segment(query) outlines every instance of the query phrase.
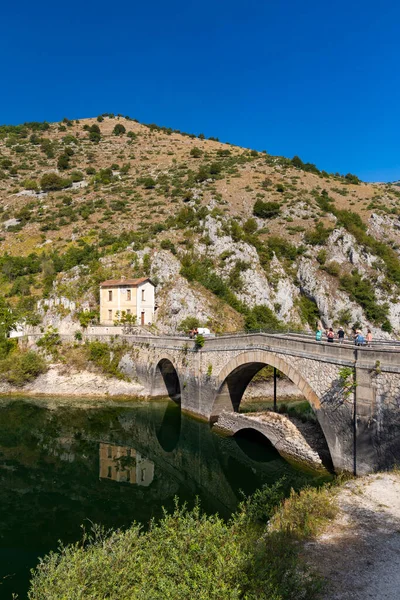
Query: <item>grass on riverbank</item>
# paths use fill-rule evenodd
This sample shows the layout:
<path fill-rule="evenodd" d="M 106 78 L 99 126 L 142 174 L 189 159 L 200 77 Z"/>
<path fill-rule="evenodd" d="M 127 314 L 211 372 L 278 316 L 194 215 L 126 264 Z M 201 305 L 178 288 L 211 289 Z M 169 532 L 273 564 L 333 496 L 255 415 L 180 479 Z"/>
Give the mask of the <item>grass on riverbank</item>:
<path fill-rule="evenodd" d="M 332 488 L 306 488 L 285 498 L 285 486 L 281 482 L 256 492 L 253 497 L 243 503 L 239 511 L 228 523 L 216 516 L 205 516 L 197 506 L 191 511 L 177 506 L 173 514 L 165 514 L 163 519 L 145 532 L 135 524 L 125 532 L 119 531 L 106 534 L 97 528 L 89 539 L 86 535 L 82 542 L 63 548 L 44 559 L 33 574 L 29 596 L 29 600 L 76 600 L 97 600 L 102 597 L 111 600 L 163 600 L 169 598 L 175 600 L 240 600 L 293 600 L 301 598 L 312 600 L 318 597 L 322 582 L 300 562 L 296 541 L 312 536 L 325 520 L 333 517 L 336 511 Z"/>

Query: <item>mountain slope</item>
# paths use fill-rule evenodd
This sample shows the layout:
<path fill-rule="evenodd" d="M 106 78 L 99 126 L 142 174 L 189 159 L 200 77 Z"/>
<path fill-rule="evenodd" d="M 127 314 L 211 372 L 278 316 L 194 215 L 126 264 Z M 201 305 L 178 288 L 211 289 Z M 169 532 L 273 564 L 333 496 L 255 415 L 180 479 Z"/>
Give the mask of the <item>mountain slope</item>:
<path fill-rule="evenodd" d="M 354 176 L 329 175 L 295 157 L 291 160 L 153 126 L 145 126 L 129 118 L 109 116 L 50 124 L 34 123 L 0 127 L 0 206 L 2 225 L 0 248 L 0 290 L 19 316 L 31 316 L 41 295 L 62 296 L 78 302 L 78 309 L 90 307 L 95 317 L 98 282 L 110 276 L 151 274 L 158 285 L 158 314 L 156 326 L 159 331 L 173 331 L 188 324 L 191 316 L 219 331 L 258 327 L 314 327 L 317 318 L 325 325 L 371 326 L 376 334 L 386 336 L 400 333 L 400 264 L 398 254 L 400 242 L 400 189 L 394 184 L 363 184 Z M 57 309 L 60 317 L 66 317 L 68 309 Z"/>

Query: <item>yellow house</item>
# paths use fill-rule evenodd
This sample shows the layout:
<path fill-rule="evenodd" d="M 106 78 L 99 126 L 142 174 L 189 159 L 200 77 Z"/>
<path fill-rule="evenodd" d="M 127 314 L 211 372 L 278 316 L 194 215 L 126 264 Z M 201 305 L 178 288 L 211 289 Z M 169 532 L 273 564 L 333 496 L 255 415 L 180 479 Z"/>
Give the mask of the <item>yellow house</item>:
<path fill-rule="evenodd" d="M 124 312 L 128 315 L 130 314 L 137 317 L 137 323 L 142 325 L 153 323 L 154 319 L 155 303 L 155 286 L 149 278 L 131 279 L 122 278 L 118 280 L 109 280 L 105 281 L 100 284 L 100 323 L 104 325 L 113 325 L 115 320 Z"/>

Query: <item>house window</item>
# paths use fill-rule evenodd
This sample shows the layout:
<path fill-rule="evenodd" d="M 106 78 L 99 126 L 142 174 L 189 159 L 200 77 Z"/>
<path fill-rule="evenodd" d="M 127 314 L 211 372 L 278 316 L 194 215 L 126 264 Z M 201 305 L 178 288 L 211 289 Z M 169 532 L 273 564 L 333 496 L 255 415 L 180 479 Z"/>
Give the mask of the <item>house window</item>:
<path fill-rule="evenodd" d="M 143 302 L 145 299 L 145 291 L 143 288 L 141 292 L 142 298 L 141 298 Z"/>
<path fill-rule="evenodd" d="M 129 469 L 127 472 L 126 481 L 129 482 L 131 481 L 131 473 Z"/>
<path fill-rule="evenodd" d="M 108 293 L 108 300 L 111 301 L 112 301 L 112 290 L 109 290 Z"/>
<path fill-rule="evenodd" d="M 127 291 L 127 301 L 131 301 L 131 291 L 129 288 Z"/>
<path fill-rule="evenodd" d="M 108 478 L 112 478 L 112 467 L 110 466 L 108 466 L 108 471 L 107 476 Z"/>
<path fill-rule="evenodd" d="M 109 310 L 108 312 L 108 316 L 109 320 L 112 320 L 112 310 Z"/>
<path fill-rule="evenodd" d="M 108 446 L 108 458 L 112 458 L 112 447 L 110 446 Z"/>
<path fill-rule="evenodd" d="M 145 480 L 146 473 L 146 469 L 144 468 L 142 469 L 141 470 L 141 481 L 144 482 Z"/>

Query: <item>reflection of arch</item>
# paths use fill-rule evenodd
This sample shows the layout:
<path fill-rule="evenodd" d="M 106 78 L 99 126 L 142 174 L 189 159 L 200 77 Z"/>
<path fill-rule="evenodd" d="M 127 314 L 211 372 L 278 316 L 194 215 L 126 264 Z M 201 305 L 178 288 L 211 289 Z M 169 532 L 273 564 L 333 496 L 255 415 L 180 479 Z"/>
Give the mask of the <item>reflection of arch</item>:
<path fill-rule="evenodd" d="M 302 392 L 315 411 L 320 408 L 320 400 L 314 391 L 307 382 L 294 368 L 279 357 L 274 354 L 267 351 L 258 350 L 256 351 L 246 351 L 230 360 L 228 364 L 223 368 L 218 376 L 217 386 L 218 390 L 217 396 L 214 403 L 211 418 L 216 418 L 222 410 L 233 410 L 237 412 L 244 392 L 250 382 L 256 373 L 264 367 L 268 365 L 273 366 L 286 375 Z"/>
<path fill-rule="evenodd" d="M 176 402 L 180 402 L 181 394 L 181 390 L 179 378 L 176 370 L 172 362 L 169 358 L 162 358 L 158 363 L 155 370 L 154 379 L 153 390 L 156 394 L 163 395 L 168 394 L 170 398 Z"/>
<path fill-rule="evenodd" d="M 244 454 L 251 460 L 255 462 L 264 463 L 270 462 L 276 459 L 279 455 L 278 451 L 275 448 L 270 440 L 262 433 L 251 428 L 244 428 L 238 430 L 233 437 L 237 445 Z M 255 444 L 258 447 L 254 448 Z"/>
<path fill-rule="evenodd" d="M 158 441 L 165 452 L 172 452 L 178 444 L 180 438 L 181 422 L 181 411 L 179 406 L 173 402 L 169 402 L 165 411 L 162 422 L 156 433 Z"/>

